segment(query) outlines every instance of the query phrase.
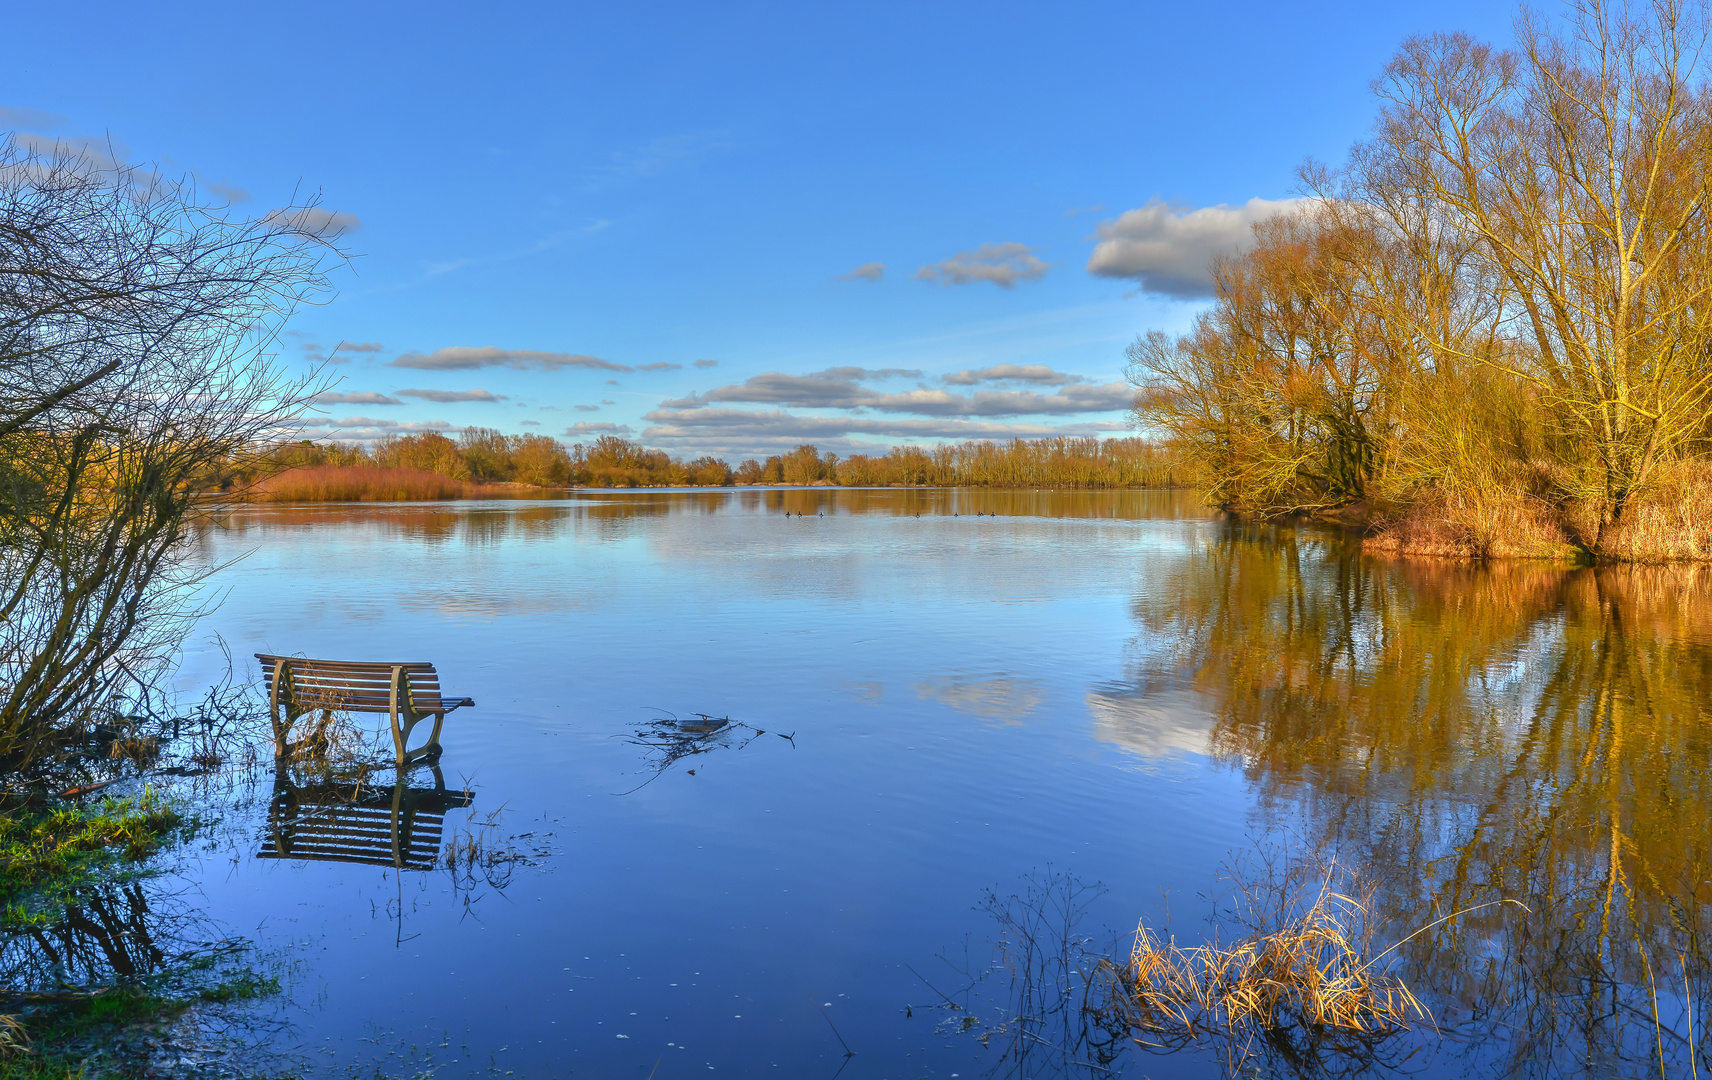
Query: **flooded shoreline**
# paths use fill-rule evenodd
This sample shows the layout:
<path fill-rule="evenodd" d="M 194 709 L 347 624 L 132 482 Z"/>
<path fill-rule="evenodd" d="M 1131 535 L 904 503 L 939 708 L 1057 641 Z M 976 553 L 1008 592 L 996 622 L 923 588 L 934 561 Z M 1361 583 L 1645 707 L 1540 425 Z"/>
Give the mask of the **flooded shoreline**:
<path fill-rule="evenodd" d="M 1371 885 L 1381 949 L 1463 908 L 1514 899 L 1442 922 L 1388 954 L 1385 964 L 1433 1013 L 1367 1064 L 1433 1075 L 1645 1072 L 1658 1055 L 1687 1066 L 1687 1010 L 1706 994 L 1704 942 L 1707 709 L 1712 671 L 1705 583 L 1690 569 L 1490 567 L 1370 559 L 1336 532 L 1214 521 L 1185 493 L 801 490 L 603 493 L 514 503 L 244 509 L 203 535 L 209 559 L 248 553 L 226 576 L 231 592 L 210 623 L 232 651 L 429 660 L 481 705 L 447 721 L 444 790 L 469 793 L 470 806 L 434 805 L 440 844 L 475 830 L 519 857 L 485 878 L 477 859 L 424 869 L 261 856 L 269 834 L 266 797 L 234 810 L 226 844 L 186 868 L 208 915 L 292 956 L 276 1049 L 325 1073 L 402 1061 L 416 1047 L 454 1076 L 499 1062 L 518 1075 L 728 1070 L 937 1075 L 1086 1073 L 1088 1042 L 1015 1060 L 1003 1039 L 975 1035 L 1018 1019 L 989 896 L 1027 898 L 1041 881 L 1083 888 L 1078 935 L 1120 960 L 1139 920 L 1188 942 L 1241 937 L 1228 871 L 1270 849 L 1338 860 Z M 1128 1050 L 1099 1066 L 1122 1075 L 1222 1076 L 1227 1066 L 1206 1046 L 1162 1057 Z M 186 656 L 185 687 L 210 676 L 221 653 L 205 646 Z M 945 1025 L 948 998 L 979 1025 Z M 381 784 L 373 814 L 391 814 L 392 787 Z"/>

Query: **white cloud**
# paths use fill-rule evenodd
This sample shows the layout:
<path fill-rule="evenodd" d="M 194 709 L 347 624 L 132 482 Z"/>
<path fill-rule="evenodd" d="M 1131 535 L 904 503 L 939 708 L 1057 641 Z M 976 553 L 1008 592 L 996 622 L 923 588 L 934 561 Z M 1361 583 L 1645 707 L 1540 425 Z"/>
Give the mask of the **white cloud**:
<path fill-rule="evenodd" d="M 201 187 L 212 195 L 231 203 L 245 202 L 250 201 L 252 197 L 247 189 L 198 176 L 197 180 Z"/>
<path fill-rule="evenodd" d="M 984 381 L 1014 381 L 1029 382 L 1047 385 L 1067 385 L 1085 382 L 1081 376 L 1058 372 L 1045 365 L 1024 365 L 1002 364 L 987 368 L 975 370 L 966 369 L 943 377 L 942 382 L 951 385 L 975 385 Z"/>
<path fill-rule="evenodd" d="M 780 452 L 805 442 L 839 452 L 883 453 L 891 445 L 921 440 L 1034 438 L 1064 435 L 1082 436 L 1127 431 L 1127 425 L 1119 422 L 1088 422 L 1073 424 L 1008 424 L 952 419 L 887 420 L 856 415 L 828 416 L 804 416 L 782 411 L 765 412 L 733 409 L 658 410 L 643 416 L 652 424 L 641 433 L 642 441 L 684 454 L 717 453 L 734 460 Z M 884 442 L 854 442 L 849 436 L 872 436 Z"/>
<path fill-rule="evenodd" d="M 591 435 L 612 434 L 628 434 L 633 430 L 629 425 L 603 422 L 580 422 L 569 426 L 563 434 L 568 437 L 579 438 Z"/>
<path fill-rule="evenodd" d="M 319 421 L 302 425 L 288 434 L 291 439 L 309 439 L 315 441 L 370 442 L 394 435 L 429 433 L 445 434 L 459 429 L 445 421 L 398 422 L 358 416 L 331 421 Z"/>
<path fill-rule="evenodd" d="M 874 283 L 883 280 L 885 269 L 885 264 L 878 262 L 867 262 L 838 277 L 840 281 L 863 281 Z"/>
<path fill-rule="evenodd" d="M 311 402 L 318 405 L 337 404 L 360 405 L 381 405 L 392 406 L 405 404 L 395 397 L 373 392 L 359 392 L 351 393 L 325 392 L 314 397 Z"/>
<path fill-rule="evenodd" d="M 508 399 L 505 395 L 495 395 L 485 390 L 479 388 L 466 391 L 450 391 L 434 389 L 402 389 L 395 392 L 402 397 L 410 397 L 438 403 L 471 402 L 496 402 Z"/>
<path fill-rule="evenodd" d="M 10 107 L 0 106 L 0 127 L 26 129 L 36 131 L 53 130 L 70 124 L 69 118 L 63 115 L 25 107 Z"/>
<path fill-rule="evenodd" d="M 683 366 L 682 364 L 663 362 L 657 362 L 636 366 L 633 370 L 642 371 L 680 370 Z"/>
<path fill-rule="evenodd" d="M 1035 280 L 1045 276 L 1050 265 L 1035 256 L 1030 246 L 1014 242 L 984 244 L 973 251 L 961 252 L 947 260 L 920 268 L 915 275 L 918 279 L 940 282 L 947 285 L 962 285 L 985 281 L 1009 289 L 1019 281 Z"/>
<path fill-rule="evenodd" d="M 326 238 L 335 238 L 358 230 L 361 226 L 360 219 L 353 213 L 331 211 L 318 206 L 275 209 L 264 216 L 263 221 L 305 235 Z"/>
<path fill-rule="evenodd" d="M 579 368 L 629 372 L 633 368 L 588 355 L 534 350 L 514 350 L 488 347 L 444 347 L 427 354 L 412 352 L 403 354 L 390 362 L 390 366 L 427 370 L 469 370 L 490 367 L 549 370 Z"/>
<path fill-rule="evenodd" d="M 1221 205 L 1194 209 L 1156 201 L 1096 226 L 1098 241 L 1085 269 L 1096 276 L 1133 279 L 1146 291 L 1187 299 L 1211 296 L 1214 290 L 1208 266 L 1215 255 L 1244 251 L 1252 242 L 1253 223 L 1300 206 L 1304 199 L 1268 200 L 1256 198 L 1240 206 Z"/>
<path fill-rule="evenodd" d="M 575 411 L 590 412 L 600 411 L 600 405 L 586 405 L 581 404 L 573 406 Z"/>
<path fill-rule="evenodd" d="M 694 362 L 695 367 L 704 369 L 718 366 L 719 360 L 703 359 L 699 359 Z"/>
<path fill-rule="evenodd" d="M 1029 390 L 1005 391 L 980 391 L 966 395 L 925 387 L 899 393 L 884 393 L 861 386 L 852 378 L 838 377 L 858 369 L 833 369 L 816 375 L 796 376 L 774 372 L 757 375 L 740 384 L 717 387 L 704 393 L 661 402 L 662 409 L 686 411 L 700 409 L 711 403 L 758 403 L 822 409 L 860 409 L 931 416 L 993 416 L 1060 415 L 1121 410 L 1130 407 L 1135 391 L 1122 381 L 1100 385 L 1067 384 L 1051 395 Z"/>
<path fill-rule="evenodd" d="M 376 342 L 341 342 L 337 347 L 340 351 L 358 353 L 377 353 L 383 351 L 383 344 Z"/>

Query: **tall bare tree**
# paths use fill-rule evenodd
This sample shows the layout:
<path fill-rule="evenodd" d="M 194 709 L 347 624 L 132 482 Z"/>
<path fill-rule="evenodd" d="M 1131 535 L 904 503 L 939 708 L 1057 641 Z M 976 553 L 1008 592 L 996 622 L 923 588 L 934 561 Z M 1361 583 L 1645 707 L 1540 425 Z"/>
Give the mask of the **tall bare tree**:
<path fill-rule="evenodd" d="M 1712 114 L 1702 57 L 1708 38 L 1705 11 L 1676 0 L 1660 0 L 1641 10 L 1582 0 L 1560 31 L 1529 12 L 1520 17 L 1516 51 L 1499 51 L 1459 34 L 1409 40 L 1378 82 L 1383 107 L 1376 138 L 1355 155 L 1357 188 L 1376 205 L 1424 207 L 1432 228 L 1463 238 L 1472 257 L 1461 272 L 1501 303 L 1496 320 L 1517 348 L 1468 352 L 1449 339 L 1433 342 L 1444 355 L 1501 369 L 1535 386 L 1545 405 L 1585 449 L 1579 495 L 1598 499 L 1601 527 L 1617 520 L 1663 461 L 1703 434 L 1712 384 Z"/>
<path fill-rule="evenodd" d="M 285 316 L 327 290 L 326 270 L 341 257 L 326 226 L 332 219 L 310 202 L 247 221 L 199 198 L 195 188 L 142 169 L 111 166 L 68 151 L 35 152 L 0 141 L 0 767 L 19 768 L 37 760 L 102 716 L 129 679 L 145 678 L 171 653 L 190 601 L 185 525 L 197 502 L 196 481 L 215 464 L 241 453 L 297 415 L 313 387 L 283 372 L 269 351 Z"/>

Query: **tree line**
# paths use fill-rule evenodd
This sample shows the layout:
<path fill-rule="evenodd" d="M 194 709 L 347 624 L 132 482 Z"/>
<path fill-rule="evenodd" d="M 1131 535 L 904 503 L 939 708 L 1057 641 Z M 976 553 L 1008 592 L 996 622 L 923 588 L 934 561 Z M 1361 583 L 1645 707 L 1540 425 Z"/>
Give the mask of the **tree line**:
<path fill-rule="evenodd" d="M 1513 48 L 1501 50 L 1458 33 L 1409 39 L 1375 83 L 1380 108 L 1373 132 L 1336 168 L 1311 163 L 1300 171 L 1305 197 L 1292 212 L 1256 225 L 1252 249 L 1213 264 L 1216 300 L 1184 336 L 1146 335 L 1129 349 L 1139 423 L 1169 438 L 1216 504 L 1266 514 L 1364 507 L 1389 523 L 1393 547 L 1459 554 L 1545 554 L 1571 546 L 1592 555 L 1712 554 L 1712 463 L 1712 91 L 1704 65 L 1707 27 L 1702 9 L 1664 2 L 1635 11 L 1581 4 L 1560 27 L 1524 11 Z"/>
<path fill-rule="evenodd" d="M 840 456 L 806 443 L 785 454 L 741 461 L 735 468 L 720 458 L 705 455 L 686 461 L 616 436 L 604 435 L 589 444 L 564 445 L 544 435 L 507 436 L 492 428 L 466 428 L 456 440 L 434 432 L 388 437 L 371 446 L 288 441 L 233 461 L 210 476 L 206 487 L 232 492 L 256 489 L 272 500 L 448 497 L 448 493 L 480 494 L 435 482 L 411 482 L 409 473 L 431 474 L 457 485 L 523 484 L 540 487 L 715 487 L 737 485 L 944 486 L 1102 488 L 1178 486 L 1180 474 L 1168 452 L 1148 439 L 1052 438 L 1006 442 L 976 441 L 927 448 L 899 447 L 879 455 Z"/>

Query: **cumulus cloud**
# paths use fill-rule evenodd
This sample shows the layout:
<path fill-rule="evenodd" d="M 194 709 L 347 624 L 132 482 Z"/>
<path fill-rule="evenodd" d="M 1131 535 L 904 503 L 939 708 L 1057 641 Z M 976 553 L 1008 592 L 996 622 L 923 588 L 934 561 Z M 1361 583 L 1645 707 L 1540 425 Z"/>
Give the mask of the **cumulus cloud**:
<path fill-rule="evenodd" d="M 1208 265 L 1215 255 L 1245 250 L 1252 242 L 1252 225 L 1261 219 L 1292 210 L 1304 200 L 1268 200 L 1255 198 L 1240 206 L 1220 205 L 1195 209 L 1156 201 L 1096 226 L 1097 244 L 1085 269 L 1097 276 L 1136 280 L 1143 290 L 1183 299 L 1199 298 L 1214 295 Z"/>
<path fill-rule="evenodd" d="M 332 211 L 319 207 L 297 207 L 273 210 L 263 217 L 263 221 L 302 234 L 319 237 L 332 238 L 354 232 L 361 227 L 360 219 L 353 213 Z"/>
<path fill-rule="evenodd" d="M 967 369 L 943 377 L 941 381 L 951 385 L 975 385 L 984 381 L 1018 381 L 1049 385 L 1067 385 L 1085 382 L 1081 376 L 1058 372 L 1045 365 L 1024 365 L 1002 364 L 991 367 L 973 370 Z"/>
<path fill-rule="evenodd" d="M 854 281 L 879 282 L 884 278 L 885 266 L 882 262 L 867 262 L 838 277 L 840 281 Z"/>
<path fill-rule="evenodd" d="M 603 399 L 598 403 L 601 405 L 612 405 L 616 403 L 611 400 Z"/>
<path fill-rule="evenodd" d="M 583 354 L 530 350 L 514 350 L 488 347 L 444 347 L 427 354 L 412 352 L 403 354 L 390 362 L 390 366 L 427 370 L 470 370 L 489 367 L 548 370 L 579 368 L 629 372 L 630 367 Z"/>
<path fill-rule="evenodd" d="M 1036 280 L 1046 275 L 1050 265 L 1037 257 L 1029 245 L 1013 242 L 983 244 L 973 251 L 961 252 L 942 262 L 921 267 L 914 276 L 919 279 L 940 282 L 946 285 L 962 285 L 985 281 L 1009 289 L 1019 281 Z"/>
<path fill-rule="evenodd" d="M 633 370 L 642 371 L 679 370 L 683 365 L 675 363 L 659 362 L 636 366 Z"/>
<path fill-rule="evenodd" d="M 596 405 L 576 405 L 572 407 L 577 411 L 590 412 L 600 411 L 600 406 Z"/>
<path fill-rule="evenodd" d="M 698 368 L 712 368 L 718 366 L 719 360 L 703 359 L 699 359 L 694 362 L 694 366 Z"/>
<path fill-rule="evenodd" d="M 505 395 L 495 395 L 483 389 L 478 388 L 466 391 L 451 391 L 432 389 L 403 389 L 395 392 L 402 397 L 410 397 L 440 403 L 469 402 L 497 402 L 508 399 Z"/>
<path fill-rule="evenodd" d="M 311 399 L 313 404 L 321 405 L 334 404 L 363 405 L 379 405 L 392 406 L 405 404 L 397 398 L 374 392 L 356 392 L 352 393 L 324 392 Z"/>
<path fill-rule="evenodd" d="M 1122 381 L 1101 385 L 1065 384 L 1056 393 L 1044 394 L 1032 390 L 982 391 L 966 395 L 935 388 L 924 388 L 898 393 L 884 393 L 861 386 L 853 379 L 840 377 L 842 369 L 802 377 L 774 372 L 755 376 L 742 383 L 718 387 L 697 395 L 661 402 L 662 409 L 688 411 L 720 403 L 761 403 L 825 409 L 858 409 L 929 416 L 994 416 L 1059 415 L 1120 410 L 1130 407 L 1135 391 Z"/>
<path fill-rule="evenodd" d="M 529 426 L 536 427 L 541 426 L 541 422 L 532 420 L 520 421 L 521 426 Z"/>
<path fill-rule="evenodd" d="M 563 434 L 568 437 L 578 438 L 591 435 L 612 434 L 629 434 L 633 430 L 630 426 L 621 424 L 602 422 L 580 422 L 569 426 Z"/>
<path fill-rule="evenodd" d="M 383 344 L 376 342 L 341 342 L 338 348 L 342 351 L 357 353 L 377 353 L 383 351 Z"/>

